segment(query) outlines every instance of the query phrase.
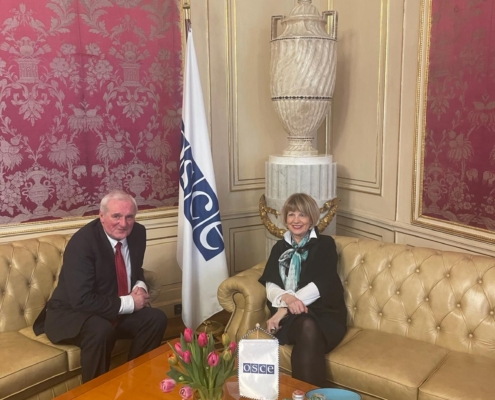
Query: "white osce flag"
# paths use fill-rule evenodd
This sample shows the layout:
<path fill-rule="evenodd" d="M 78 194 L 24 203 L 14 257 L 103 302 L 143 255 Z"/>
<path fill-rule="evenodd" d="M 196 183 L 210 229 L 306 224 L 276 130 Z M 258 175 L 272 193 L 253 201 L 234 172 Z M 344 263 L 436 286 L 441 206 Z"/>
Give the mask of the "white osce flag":
<path fill-rule="evenodd" d="M 183 93 L 182 124 L 182 147 L 180 157 L 180 174 L 177 261 L 182 270 L 182 318 L 185 326 L 194 330 L 204 321 L 222 309 L 217 299 L 217 290 L 220 283 L 228 277 L 227 267 L 220 214 L 212 160 L 211 151 L 200 80 L 193 40 L 192 30 L 190 29 L 187 42 Z"/>

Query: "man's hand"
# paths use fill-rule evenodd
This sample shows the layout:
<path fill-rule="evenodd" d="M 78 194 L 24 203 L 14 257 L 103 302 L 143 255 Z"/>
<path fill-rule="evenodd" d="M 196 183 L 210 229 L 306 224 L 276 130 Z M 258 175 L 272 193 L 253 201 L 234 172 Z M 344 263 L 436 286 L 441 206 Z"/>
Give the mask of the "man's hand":
<path fill-rule="evenodd" d="M 147 306 L 150 306 L 148 293 L 141 287 L 137 286 L 133 290 L 130 294 L 132 296 L 134 303 L 134 311 L 137 311 Z"/>
<path fill-rule="evenodd" d="M 296 314 L 307 313 L 308 309 L 301 300 L 294 296 L 290 294 L 286 293 L 287 294 L 282 295 L 281 300 L 285 302 L 287 305 L 291 314 Z"/>

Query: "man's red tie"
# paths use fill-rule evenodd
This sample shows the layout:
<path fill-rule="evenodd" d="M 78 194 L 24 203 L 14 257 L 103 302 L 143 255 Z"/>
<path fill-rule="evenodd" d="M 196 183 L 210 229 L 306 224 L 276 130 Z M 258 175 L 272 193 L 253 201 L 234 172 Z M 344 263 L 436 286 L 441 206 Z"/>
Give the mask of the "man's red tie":
<path fill-rule="evenodd" d="M 115 262 L 117 279 L 118 287 L 118 296 L 124 296 L 129 294 L 128 285 L 127 274 L 124 259 L 121 250 L 122 243 L 118 242 L 115 247 L 116 251 L 115 252 Z"/>

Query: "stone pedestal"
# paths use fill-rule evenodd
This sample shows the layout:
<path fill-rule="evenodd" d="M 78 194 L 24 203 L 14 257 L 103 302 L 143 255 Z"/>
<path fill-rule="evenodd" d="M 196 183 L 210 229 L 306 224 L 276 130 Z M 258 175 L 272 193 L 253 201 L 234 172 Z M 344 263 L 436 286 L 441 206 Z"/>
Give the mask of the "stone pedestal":
<path fill-rule="evenodd" d="M 319 207 L 323 207 L 324 203 L 336 197 L 336 184 L 337 178 L 336 163 L 332 162 L 332 155 L 327 156 L 323 155 L 303 157 L 296 157 L 269 155 L 269 161 L 265 164 L 266 172 L 266 186 L 265 197 L 267 206 L 281 212 L 284 202 L 292 193 L 303 192 L 313 197 L 316 201 Z M 272 235 L 266 230 L 266 244 L 267 258 L 273 245 L 278 239 Z M 324 231 L 325 234 L 335 234 L 336 230 L 336 218 L 334 218 L 328 227 Z M 281 216 L 270 215 L 270 219 L 277 227 L 284 228 Z"/>

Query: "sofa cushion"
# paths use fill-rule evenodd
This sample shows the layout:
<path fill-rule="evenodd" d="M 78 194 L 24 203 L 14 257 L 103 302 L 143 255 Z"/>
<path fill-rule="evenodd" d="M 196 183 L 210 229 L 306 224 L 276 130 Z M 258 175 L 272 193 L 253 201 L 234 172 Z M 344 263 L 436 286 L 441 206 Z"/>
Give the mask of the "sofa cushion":
<path fill-rule="evenodd" d="M 418 388 L 448 355 L 448 350 L 432 344 L 374 330 L 363 330 L 346 343 L 338 347 L 327 355 L 327 365 L 330 381 L 341 386 L 365 393 L 372 393 L 378 397 L 382 397 L 387 399 L 416 400 L 418 395 Z"/>
<path fill-rule="evenodd" d="M 279 364 L 282 369 L 288 372 L 291 372 L 291 354 L 293 347 L 292 345 L 285 345 L 279 347 Z M 355 328 L 348 328 L 346 334 L 338 346 L 342 346 L 350 340 L 362 330 Z"/>
<path fill-rule="evenodd" d="M 52 344 L 45 334 L 38 335 L 37 337 L 33 331 L 32 326 L 30 326 L 18 331 L 23 335 L 29 338 L 45 345 L 51 346 L 55 348 L 59 349 L 67 353 L 68 359 L 68 370 L 72 371 L 76 370 L 80 368 L 80 348 L 74 345 L 68 344 Z M 131 340 L 117 340 L 114 348 L 112 352 L 112 358 L 118 355 L 122 354 L 127 353 L 130 347 Z"/>
<path fill-rule="evenodd" d="M 40 391 L 34 395 L 21 400 L 51 400 L 66 393 L 67 392 L 74 389 L 79 386 L 83 384 L 81 374 L 78 374 L 69 378 L 62 382 L 54 385 L 47 389 Z M 19 400 L 14 397 L 12 400 Z M 10 398 L 7 400 L 11 400 Z"/>
<path fill-rule="evenodd" d="M 5 332 L 0 334 L 0 398 L 4 398 L 30 387 L 64 374 L 67 369 L 67 356 L 65 352 L 61 350 L 32 340 L 17 332 Z"/>
<path fill-rule="evenodd" d="M 438 400 L 442 399 L 455 400 L 467 399 L 474 400 L 490 400 L 495 398 L 495 385 L 494 381 L 495 373 L 495 360 L 480 356 L 457 352 L 451 352 L 442 364 L 419 389 L 419 400 Z"/>

